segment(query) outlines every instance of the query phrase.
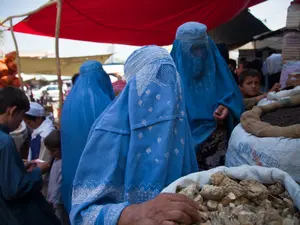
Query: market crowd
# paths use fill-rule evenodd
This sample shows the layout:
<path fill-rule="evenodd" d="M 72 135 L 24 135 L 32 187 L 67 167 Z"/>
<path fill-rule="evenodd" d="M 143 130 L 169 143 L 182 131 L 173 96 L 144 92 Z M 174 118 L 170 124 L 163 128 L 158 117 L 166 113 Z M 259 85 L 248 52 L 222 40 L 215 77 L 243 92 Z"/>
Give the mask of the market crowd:
<path fill-rule="evenodd" d="M 98 61 L 87 61 L 81 66 L 80 71 L 73 80 L 74 85 L 63 105 L 60 126 L 55 126 L 53 120 L 40 104 L 29 101 L 22 90 L 12 87 L 3 87 L 0 92 L 0 225 L 45 225 L 68 224 L 79 225 L 83 224 L 112 225 L 158 225 L 192 224 L 199 219 L 197 205 L 187 197 L 177 194 L 159 194 L 163 189 L 178 178 L 197 171 L 206 170 L 223 165 L 229 138 L 233 129 L 239 122 L 241 114 L 254 106 L 270 92 L 279 90 L 280 59 L 275 53 L 268 58 L 264 64 L 256 60 L 248 62 L 244 59 L 239 60 L 238 65 L 221 51 L 208 35 L 206 25 L 189 21 L 178 28 L 171 55 L 164 49 L 155 45 L 142 47 L 134 52 L 127 60 L 124 67 L 126 86 L 121 82 L 117 89 L 113 88 L 110 79 Z M 27 157 L 23 160 L 10 134 L 25 122 L 31 131 Z M 266 84 L 263 74 L 272 78 Z"/>

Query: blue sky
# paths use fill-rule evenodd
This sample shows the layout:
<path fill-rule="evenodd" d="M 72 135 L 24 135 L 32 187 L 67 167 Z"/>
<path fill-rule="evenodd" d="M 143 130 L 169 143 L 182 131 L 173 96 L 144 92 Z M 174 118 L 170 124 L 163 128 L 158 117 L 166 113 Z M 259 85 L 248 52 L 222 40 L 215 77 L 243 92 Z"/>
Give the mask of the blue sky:
<path fill-rule="evenodd" d="M 251 13 L 261 20 L 272 30 L 276 30 L 285 26 L 287 8 L 292 0 L 269 0 L 251 8 Z M 112 51 L 112 46 L 107 44 L 102 44 L 68 40 L 61 39 L 60 44 L 60 53 L 61 57 L 91 55 L 95 55 L 109 53 Z M 16 35 L 19 46 L 21 52 L 54 52 L 54 38 L 49 38 L 17 33 Z M 38 7 L 48 1 L 46 0 L 0 0 L 0 21 L 11 15 L 25 13 Z M 115 45 L 113 51 L 115 52 L 119 52 L 120 55 L 129 55 L 135 48 L 128 46 Z M 4 51 L 11 51 L 15 49 L 9 32 L 5 32 L 4 37 Z M 18 22 L 18 19 L 13 22 Z M 75 44 L 77 48 L 74 48 Z"/>

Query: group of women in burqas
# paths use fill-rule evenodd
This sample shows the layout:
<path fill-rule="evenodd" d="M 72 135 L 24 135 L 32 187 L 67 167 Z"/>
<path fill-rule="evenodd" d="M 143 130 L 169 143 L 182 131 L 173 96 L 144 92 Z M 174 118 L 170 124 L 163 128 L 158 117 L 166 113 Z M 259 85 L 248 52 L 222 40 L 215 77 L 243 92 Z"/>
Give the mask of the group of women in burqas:
<path fill-rule="evenodd" d="M 154 45 L 141 48 L 134 52 L 127 60 L 124 68 L 127 84 L 119 96 L 114 98 L 109 78 L 98 62 L 87 62 L 81 68 L 79 78 L 65 103 L 62 113 L 63 188 L 62 193 L 72 224 L 124 225 L 131 224 L 163 225 L 189 224 L 198 219 L 197 206 L 190 200 L 178 194 L 160 194 L 163 188 L 175 180 L 190 173 L 222 165 L 228 139 L 233 128 L 244 109 L 242 96 L 225 62 L 214 43 L 207 34 L 205 25 L 189 21 L 178 28 L 171 55 L 164 49 Z"/>

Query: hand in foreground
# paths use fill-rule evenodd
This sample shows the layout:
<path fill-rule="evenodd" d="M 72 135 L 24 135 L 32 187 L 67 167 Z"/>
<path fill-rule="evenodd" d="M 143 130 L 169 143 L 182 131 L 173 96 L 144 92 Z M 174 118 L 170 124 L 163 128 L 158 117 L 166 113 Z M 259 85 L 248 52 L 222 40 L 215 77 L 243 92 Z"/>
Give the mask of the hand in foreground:
<path fill-rule="evenodd" d="M 180 194 L 160 194 L 159 196 L 152 200 L 139 204 L 132 205 L 125 208 L 122 213 L 119 220 L 118 225 L 175 225 L 182 224 L 189 225 L 201 220 L 198 211 L 198 204 L 192 200 L 185 196 Z"/>
<path fill-rule="evenodd" d="M 272 88 L 271 88 L 269 92 L 276 92 L 280 91 L 281 85 L 279 83 L 275 83 Z"/>
<path fill-rule="evenodd" d="M 37 167 L 36 163 L 33 161 L 26 161 L 25 163 L 24 161 L 25 170 L 26 168 L 27 172 L 31 172 L 33 169 Z"/>
<path fill-rule="evenodd" d="M 49 171 L 50 167 L 50 164 L 46 162 L 36 162 L 36 166 L 41 169 L 42 174 L 43 174 Z"/>
<path fill-rule="evenodd" d="M 229 113 L 229 112 L 228 108 L 222 105 L 218 105 L 220 106 L 215 110 L 214 115 L 213 115 L 216 120 L 222 121 L 227 118 L 227 117 Z"/>

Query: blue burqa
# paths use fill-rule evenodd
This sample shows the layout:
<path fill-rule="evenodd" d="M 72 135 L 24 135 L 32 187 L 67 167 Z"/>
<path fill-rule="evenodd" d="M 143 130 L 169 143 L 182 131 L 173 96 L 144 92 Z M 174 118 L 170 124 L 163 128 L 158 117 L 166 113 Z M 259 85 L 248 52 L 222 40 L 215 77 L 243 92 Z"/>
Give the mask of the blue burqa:
<path fill-rule="evenodd" d="M 103 113 L 94 124 L 78 166 L 75 178 L 72 199 L 72 208 L 70 216 L 73 225 L 87 224 L 104 225 L 117 225 L 120 214 L 125 207 L 131 204 L 144 202 L 157 196 L 163 188 L 175 180 L 190 173 L 197 171 L 196 157 L 192 144 L 192 139 L 185 111 L 185 103 L 181 88 L 180 80 L 171 57 L 166 50 L 156 46 L 147 46 L 136 51 L 130 56 L 125 65 L 125 75 L 127 79 L 127 84 L 121 94 Z"/>
<path fill-rule="evenodd" d="M 62 148 L 62 173 L 63 177 L 62 190 L 62 198 L 67 210 L 70 212 L 72 184 L 80 157 L 85 146 L 89 132 L 93 123 L 104 110 L 111 102 L 114 98 L 114 94 L 111 82 L 109 77 L 103 69 L 101 63 L 94 61 L 87 61 L 81 66 L 78 80 L 65 101 L 62 112 L 61 128 Z"/>
<path fill-rule="evenodd" d="M 243 99 L 239 89 L 235 82 L 227 65 L 213 41 L 207 35 L 206 31 L 207 29 L 205 25 L 195 22 L 189 22 L 182 25 L 178 28 L 171 55 L 174 60 L 183 83 L 185 97 L 188 117 L 191 130 L 195 146 L 202 143 L 216 130 L 217 123 L 213 116 L 215 110 L 221 105 L 226 106 L 230 112 L 227 121 L 229 133 L 233 130 L 234 126 L 237 124 L 244 109 Z"/>

